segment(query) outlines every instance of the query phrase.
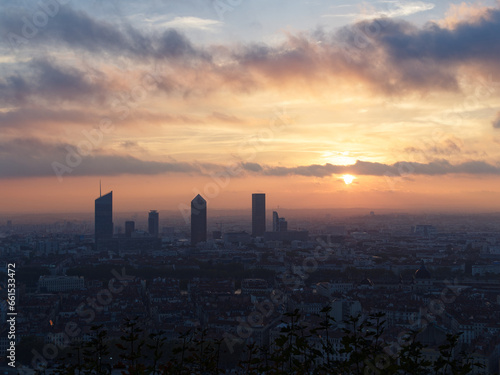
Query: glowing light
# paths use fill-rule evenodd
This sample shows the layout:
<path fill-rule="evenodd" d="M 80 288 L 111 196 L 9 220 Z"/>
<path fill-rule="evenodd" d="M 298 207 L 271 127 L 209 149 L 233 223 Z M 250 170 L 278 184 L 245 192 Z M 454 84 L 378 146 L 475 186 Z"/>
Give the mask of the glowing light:
<path fill-rule="evenodd" d="M 335 165 L 352 165 L 356 163 L 356 158 L 357 157 L 349 156 L 350 152 L 333 152 L 327 151 L 329 152 L 323 152 L 322 157 L 324 161 Z"/>
<path fill-rule="evenodd" d="M 345 184 L 350 184 L 354 181 L 355 177 L 351 175 L 343 175 L 342 178 L 344 180 Z"/>

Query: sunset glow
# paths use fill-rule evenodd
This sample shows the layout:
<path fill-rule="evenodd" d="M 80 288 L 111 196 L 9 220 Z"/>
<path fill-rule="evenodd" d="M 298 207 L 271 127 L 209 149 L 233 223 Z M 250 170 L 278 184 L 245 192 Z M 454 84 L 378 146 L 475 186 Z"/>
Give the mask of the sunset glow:
<path fill-rule="evenodd" d="M 0 212 L 91 212 L 101 178 L 104 190 L 113 190 L 117 211 L 158 209 L 175 210 L 200 192 L 208 191 L 210 208 L 249 208 L 251 191 L 265 191 L 271 201 L 291 208 L 352 206 L 359 207 L 435 210 L 500 210 L 500 66 L 496 46 L 500 45 L 500 6 L 492 0 L 470 5 L 451 2 L 392 2 L 371 0 L 334 6 L 329 1 L 305 2 L 280 0 L 258 4 L 246 0 L 222 12 L 209 2 L 87 2 L 76 0 L 58 7 L 45 26 L 36 26 L 30 19 L 39 5 L 33 0 L 0 6 L 0 93 L 0 194 L 5 197 Z M 33 24 L 33 30 L 23 24 L 26 20 Z"/>
<path fill-rule="evenodd" d="M 343 175 L 342 178 L 347 185 L 352 183 L 354 181 L 355 177 L 351 175 Z"/>

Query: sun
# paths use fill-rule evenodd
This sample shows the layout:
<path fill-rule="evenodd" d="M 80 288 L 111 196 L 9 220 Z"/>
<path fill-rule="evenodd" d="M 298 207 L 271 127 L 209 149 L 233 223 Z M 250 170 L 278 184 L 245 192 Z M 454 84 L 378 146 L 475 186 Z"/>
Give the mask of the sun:
<path fill-rule="evenodd" d="M 351 175 L 343 175 L 342 178 L 344 180 L 345 184 L 350 184 L 354 181 L 355 177 Z"/>

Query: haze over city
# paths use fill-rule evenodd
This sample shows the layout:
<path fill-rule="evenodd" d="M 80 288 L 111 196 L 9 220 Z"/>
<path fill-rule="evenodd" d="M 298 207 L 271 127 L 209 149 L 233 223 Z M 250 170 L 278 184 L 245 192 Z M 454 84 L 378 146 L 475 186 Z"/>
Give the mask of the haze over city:
<path fill-rule="evenodd" d="M 463 211 L 488 212 L 500 210 L 499 85 L 500 8 L 497 1 L 468 2 L 392 1 L 337 2 L 325 1 L 242 1 L 223 7 L 215 1 L 86 2 L 74 0 L 41 12 L 37 1 L 3 2 L 0 6 L 0 133 L 0 191 L 3 213 L 92 212 L 92 201 L 97 197 L 100 178 L 106 191 L 114 190 L 116 211 L 176 210 L 200 192 L 214 209 L 249 209 L 249 192 L 267 192 L 269 207 L 304 208 L 354 208 L 426 211 Z"/>

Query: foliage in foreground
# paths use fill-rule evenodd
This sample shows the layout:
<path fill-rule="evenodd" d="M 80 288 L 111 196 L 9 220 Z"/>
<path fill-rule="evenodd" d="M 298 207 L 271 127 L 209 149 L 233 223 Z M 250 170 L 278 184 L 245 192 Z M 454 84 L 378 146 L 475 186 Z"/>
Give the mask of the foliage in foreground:
<path fill-rule="evenodd" d="M 384 341 L 384 314 L 373 314 L 363 321 L 359 316 L 349 318 L 346 322 L 340 348 L 335 349 L 328 334 L 335 323 L 328 307 L 321 311 L 322 319 L 318 327 L 309 327 L 302 320 L 298 310 L 284 314 L 283 321 L 287 324 L 269 347 L 257 347 L 254 343 L 244 346 L 239 353 L 229 353 L 223 339 L 207 339 L 207 330 L 201 329 L 186 332 L 180 335 L 174 348 L 169 348 L 164 332 L 146 333 L 137 318 L 125 320 L 122 329 L 123 333 L 118 342 L 112 342 L 103 326 L 93 326 L 94 336 L 91 341 L 84 343 L 73 343 L 64 356 L 59 358 L 50 368 L 37 371 L 41 373 L 74 374 L 110 374 L 113 367 L 120 368 L 123 375 L 202 375 L 235 374 L 256 375 L 323 374 L 346 375 L 376 374 L 429 375 L 470 375 L 474 369 L 482 367 L 463 352 L 459 352 L 459 335 L 447 335 L 447 342 L 440 346 L 438 358 L 433 362 L 426 360 L 424 354 L 425 346 L 416 339 L 419 332 L 413 331 L 405 337 L 403 345 L 394 354 L 393 345 Z M 110 353 L 118 353 L 119 359 L 110 360 Z M 230 364 L 238 354 L 240 358 Z"/>

